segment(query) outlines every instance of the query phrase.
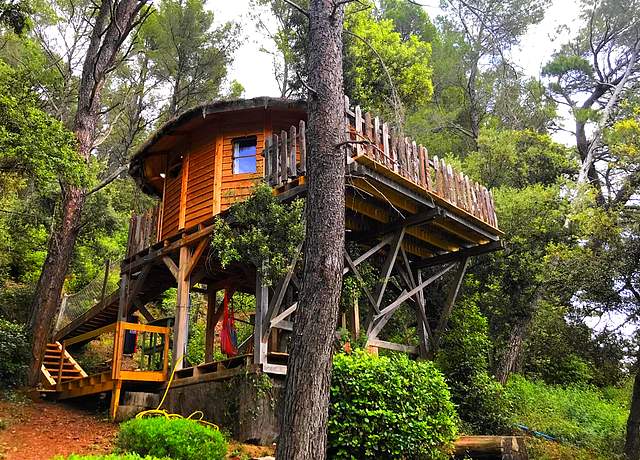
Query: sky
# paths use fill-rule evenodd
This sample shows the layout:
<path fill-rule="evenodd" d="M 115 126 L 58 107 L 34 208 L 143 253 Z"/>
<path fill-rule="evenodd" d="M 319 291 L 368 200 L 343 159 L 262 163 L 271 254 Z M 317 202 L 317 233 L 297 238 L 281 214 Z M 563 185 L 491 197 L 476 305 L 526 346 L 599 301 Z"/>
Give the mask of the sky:
<path fill-rule="evenodd" d="M 241 44 L 236 54 L 234 63 L 229 74 L 229 80 L 237 79 L 245 88 L 245 97 L 268 96 L 277 96 L 279 92 L 273 73 L 273 57 L 261 51 L 261 47 L 272 48 L 270 40 L 256 30 L 255 22 L 249 17 L 250 7 L 250 0 L 207 0 L 207 7 L 214 12 L 217 24 L 231 20 L 241 23 Z M 556 37 L 557 26 L 565 25 L 574 30 L 578 22 L 578 0 L 554 0 L 548 9 L 542 22 L 532 27 L 523 38 L 520 48 L 513 51 L 514 60 L 528 75 L 538 76 L 543 65 L 568 35 L 566 33 Z M 435 7 L 425 7 L 431 18 L 441 14 L 440 9 Z M 269 23 L 269 16 L 261 15 L 262 20 Z"/>

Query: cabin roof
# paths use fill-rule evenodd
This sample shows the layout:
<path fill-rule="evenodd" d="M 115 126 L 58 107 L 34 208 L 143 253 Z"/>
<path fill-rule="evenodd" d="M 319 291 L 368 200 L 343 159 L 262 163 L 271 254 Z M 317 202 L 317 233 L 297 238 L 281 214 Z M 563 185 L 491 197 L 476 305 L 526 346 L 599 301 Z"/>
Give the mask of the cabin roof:
<path fill-rule="evenodd" d="M 130 160 L 129 173 L 146 193 L 156 194 L 145 182 L 143 164 L 144 159 L 153 154 L 159 153 L 158 150 L 163 150 L 165 146 L 161 145 L 163 138 L 174 134 L 178 131 L 185 131 L 190 132 L 199 128 L 207 117 L 212 115 L 229 112 L 237 112 L 260 109 L 267 110 L 295 111 L 306 112 L 307 105 L 305 100 L 295 100 L 264 96 L 248 99 L 221 100 L 199 105 L 192 108 L 167 121 L 161 126 L 139 147 Z"/>

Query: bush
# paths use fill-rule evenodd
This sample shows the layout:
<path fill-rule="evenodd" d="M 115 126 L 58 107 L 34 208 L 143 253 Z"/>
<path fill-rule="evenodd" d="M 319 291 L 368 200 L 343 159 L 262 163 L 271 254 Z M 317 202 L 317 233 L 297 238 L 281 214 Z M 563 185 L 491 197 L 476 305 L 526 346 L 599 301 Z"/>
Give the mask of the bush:
<path fill-rule="evenodd" d="M 226 458 L 227 444 L 222 434 L 217 430 L 202 425 L 193 420 L 183 419 L 167 419 L 163 417 L 148 418 L 132 419 L 122 424 L 116 442 L 117 448 L 123 452 L 132 452 L 141 455 L 149 455 L 157 457 L 168 457 L 179 460 L 214 460 Z"/>
<path fill-rule="evenodd" d="M 30 346 L 29 340 L 23 325 L 0 319 L 0 387 L 13 387 L 18 386 L 24 382 L 25 372 L 27 368 L 28 358 L 28 353 Z"/>
<path fill-rule="evenodd" d="M 328 430 L 328 452 L 331 459 L 375 459 L 379 458 L 394 459 L 426 459 L 447 458 L 446 454 L 456 436 L 456 415 L 443 377 L 431 362 L 413 362 L 403 355 L 391 358 L 373 356 L 358 349 L 351 355 L 339 354 L 334 357 Z"/>
<path fill-rule="evenodd" d="M 488 358 L 491 345 L 488 335 L 488 325 L 486 319 L 474 304 L 467 302 L 454 310 L 449 322 L 449 329 L 442 339 L 441 350 L 437 357 L 438 366 L 445 375 L 451 392 L 451 398 L 457 407 L 458 414 L 463 423 L 463 430 L 470 434 L 507 434 L 511 429 L 510 404 L 502 385 L 488 373 Z"/>
<path fill-rule="evenodd" d="M 530 429 L 548 434 L 566 443 L 595 450 L 611 458 L 622 452 L 628 415 L 628 409 L 615 402 L 606 400 L 600 391 L 592 387 L 581 386 L 563 387 L 550 385 L 540 382 L 532 382 L 518 375 L 512 375 L 506 386 L 508 394 L 513 402 L 516 420 Z"/>

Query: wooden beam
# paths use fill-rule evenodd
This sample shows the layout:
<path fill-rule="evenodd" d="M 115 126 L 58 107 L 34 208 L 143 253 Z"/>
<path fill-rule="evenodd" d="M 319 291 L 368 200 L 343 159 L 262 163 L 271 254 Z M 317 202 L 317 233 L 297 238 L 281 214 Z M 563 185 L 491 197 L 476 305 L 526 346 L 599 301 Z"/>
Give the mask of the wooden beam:
<path fill-rule="evenodd" d="M 206 320 L 205 343 L 205 362 L 209 362 L 213 361 L 215 336 L 215 328 L 218 322 L 219 318 L 223 311 L 223 303 L 218 309 L 216 303 L 217 291 L 212 285 L 207 285 L 207 313 Z"/>
<path fill-rule="evenodd" d="M 116 327 L 116 323 L 114 323 L 103 327 L 74 337 L 63 341 L 63 344 L 67 347 L 78 343 L 87 341 L 106 333 L 115 331 Z"/>
<path fill-rule="evenodd" d="M 458 263 L 458 267 L 451 286 L 437 326 L 434 335 L 434 348 L 437 350 L 441 337 L 445 330 L 459 291 L 463 281 L 464 275 L 468 266 L 469 258 L 466 258 Z"/>
<path fill-rule="evenodd" d="M 382 302 L 383 296 L 391 273 L 395 264 L 400 247 L 405 234 L 405 228 L 401 228 L 395 236 L 390 246 L 390 250 L 380 273 L 381 281 L 378 286 L 374 297 L 375 301 L 374 309 L 377 314 L 381 313 L 379 308 Z"/>
<path fill-rule="evenodd" d="M 298 303 L 299 302 L 296 302 L 293 304 L 271 320 L 270 325 L 272 327 L 274 327 L 274 325 L 279 323 L 289 316 L 297 309 Z"/>
<path fill-rule="evenodd" d="M 395 351 L 402 352 L 413 355 L 418 355 L 418 349 L 416 346 L 404 345 L 372 338 L 367 341 L 367 346 L 372 346 L 376 347 L 390 350 Z"/>
<path fill-rule="evenodd" d="M 254 364 L 265 365 L 267 362 L 267 353 L 268 339 L 264 338 L 261 332 L 265 327 L 265 316 L 268 310 L 269 305 L 268 292 L 268 287 L 262 283 L 262 279 L 258 273 L 256 276 L 256 309 L 254 323 Z"/>
<path fill-rule="evenodd" d="M 199 241 L 190 258 L 187 269 L 185 271 L 185 278 L 190 277 L 205 250 L 208 247 L 209 243 L 208 239 L 204 239 Z"/>
<path fill-rule="evenodd" d="M 475 246 L 444 254 L 432 257 L 416 263 L 414 264 L 415 268 L 423 268 L 440 265 L 452 262 L 456 262 L 465 259 L 469 257 L 476 256 L 495 251 L 504 249 L 504 242 L 500 241 L 494 241 L 481 245 Z"/>
<path fill-rule="evenodd" d="M 190 282 L 189 277 L 185 276 L 189 260 L 189 248 L 183 245 L 180 249 L 180 255 L 177 280 L 177 297 L 173 339 L 173 343 L 172 366 L 179 370 L 183 368 L 184 357 L 186 356 L 187 348 L 188 322 L 188 312 L 190 300 Z"/>
<path fill-rule="evenodd" d="M 302 241 L 296 249 L 293 259 L 290 264 L 289 268 L 283 280 L 279 284 L 276 290 L 274 298 L 271 301 L 265 316 L 265 319 L 261 333 L 264 339 L 268 338 L 271 327 L 270 325 L 273 315 L 279 310 L 296 267 L 297 262 L 301 254 L 303 243 Z"/>
<path fill-rule="evenodd" d="M 175 263 L 172 258 L 167 255 L 162 257 L 162 260 L 166 266 L 170 271 L 176 280 L 180 279 L 179 278 L 179 271 L 178 267 Z"/>

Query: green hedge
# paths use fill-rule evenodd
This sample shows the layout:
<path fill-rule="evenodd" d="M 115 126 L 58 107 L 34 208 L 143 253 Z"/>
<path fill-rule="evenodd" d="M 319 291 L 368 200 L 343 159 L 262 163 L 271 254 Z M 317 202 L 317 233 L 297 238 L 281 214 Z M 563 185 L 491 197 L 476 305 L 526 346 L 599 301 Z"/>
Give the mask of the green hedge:
<path fill-rule="evenodd" d="M 28 360 L 28 354 L 30 347 L 30 343 L 27 334 L 23 325 L 2 319 L 0 319 L 0 387 L 13 387 L 21 385 L 23 383 Z"/>
<path fill-rule="evenodd" d="M 227 451 L 227 444 L 223 434 L 219 431 L 202 425 L 192 420 L 184 419 L 174 419 L 170 420 L 162 417 L 133 419 L 122 424 L 116 441 L 117 448 L 122 452 L 128 452 L 159 457 L 168 457 L 178 460 L 220 460 L 225 458 Z"/>
<path fill-rule="evenodd" d="M 328 432 L 328 457 L 335 459 L 432 459 L 445 458 L 456 436 L 456 414 L 444 378 L 431 362 L 413 362 L 403 355 L 391 358 L 374 356 L 359 350 L 350 355 L 339 354 L 334 357 Z"/>

